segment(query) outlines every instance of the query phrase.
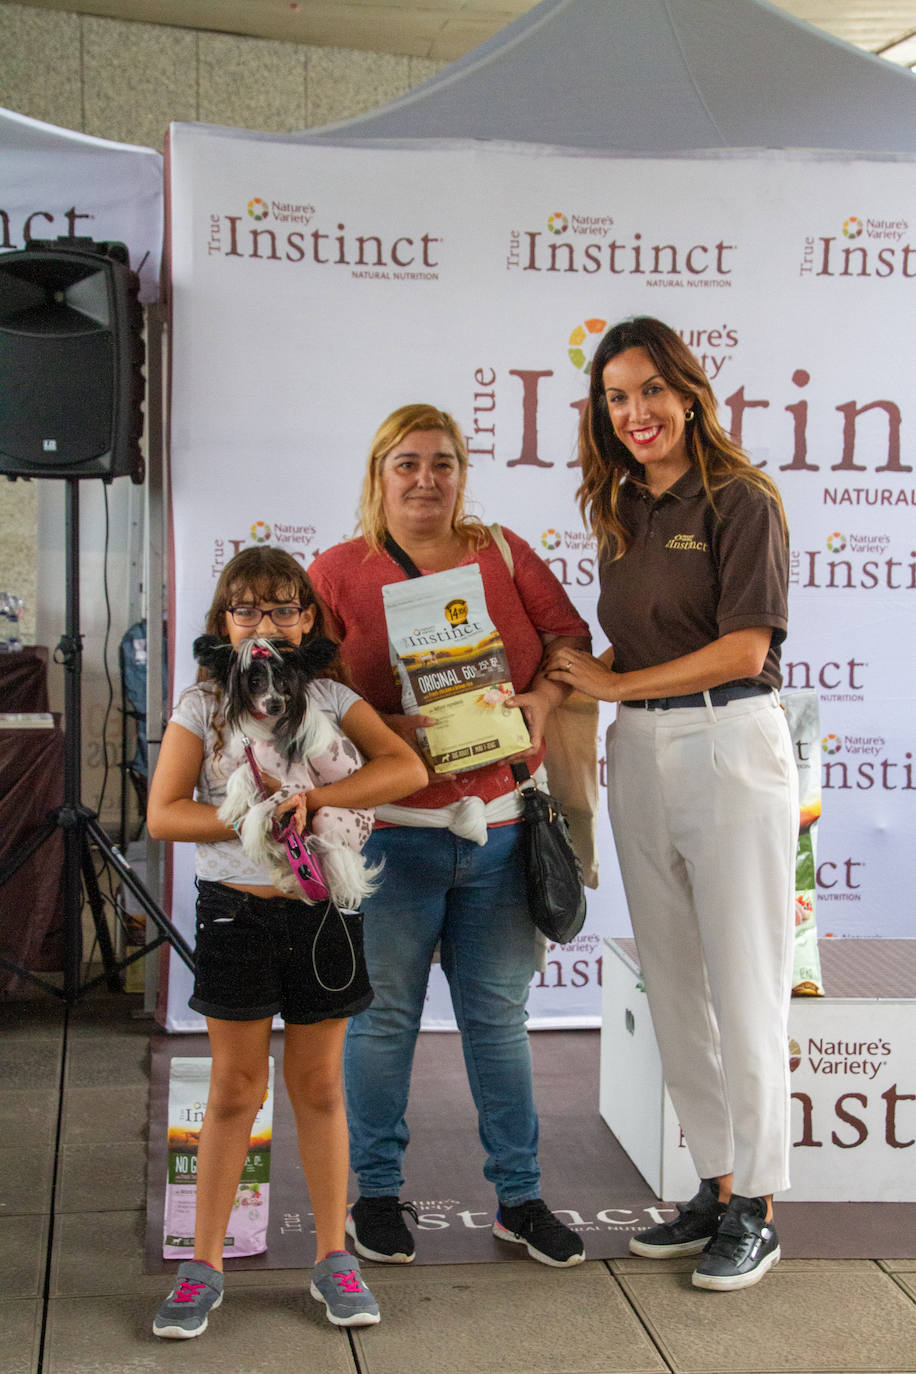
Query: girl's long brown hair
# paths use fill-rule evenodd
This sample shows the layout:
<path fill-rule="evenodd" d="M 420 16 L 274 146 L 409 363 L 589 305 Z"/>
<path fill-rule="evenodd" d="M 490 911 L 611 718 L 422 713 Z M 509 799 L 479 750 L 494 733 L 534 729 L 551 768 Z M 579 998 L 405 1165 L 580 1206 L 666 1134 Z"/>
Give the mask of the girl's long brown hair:
<path fill-rule="evenodd" d="M 585 524 L 596 534 L 600 552 L 609 552 L 615 561 L 625 553 L 632 535 L 620 516 L 620 491 L 623 480 L 644 483 L 644 470 L 614 433 L 607 405 L 603 381 L 604 368 L 611 359 L 630 348 L 644 348 L 664 381 L 685 397 L 694 417 L 686 424 L 685 435 L 688 457 L 699 472 L 710 504 L 715 511 L 715 493 L 733 481 L 741 481 L 765 493 L 776 504 L 784 532 L 788 526 L 776 483 L 754 466 L 718 421 L 715 397 L 702 366 L 677 333 L 662 322 L 651 317 L 638 317 L 616 324 L 601 339 L 591 364 L 589 396 L 579 426 L 579 457 L 583 475 L 577 496 Z"/>

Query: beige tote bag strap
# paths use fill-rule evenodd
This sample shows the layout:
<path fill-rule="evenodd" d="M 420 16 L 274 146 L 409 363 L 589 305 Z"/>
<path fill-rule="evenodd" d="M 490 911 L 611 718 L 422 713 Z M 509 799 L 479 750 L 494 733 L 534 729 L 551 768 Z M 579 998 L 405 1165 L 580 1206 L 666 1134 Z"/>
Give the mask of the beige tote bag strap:
<path fill-rule="evenodd" d="M 544 762 L 551 790 L 563 804 L 569 827 L 572 846 L 582 867 L 585 885 L 594 889 L 598 883 L 596 820 L 598 807 L 597 746 L 599 707 L 595 699 L 573 691 L 561 705 L 551 712 L 545 726 L 546 753 Z M 494 522 L 488 528 L 514 580 L 514 558 L 501 526 Z"/>

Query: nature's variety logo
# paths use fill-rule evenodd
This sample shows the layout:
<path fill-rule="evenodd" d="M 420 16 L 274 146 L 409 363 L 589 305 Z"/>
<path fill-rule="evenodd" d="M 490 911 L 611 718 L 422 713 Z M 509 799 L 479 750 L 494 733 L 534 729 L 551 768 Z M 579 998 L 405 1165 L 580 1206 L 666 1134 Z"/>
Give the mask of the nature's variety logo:
<path fill-rule="evenodd" d="M 826 541 L 826 546 L 829 551 L 833 553 L 840 553 L 844 551 L 846 547 L 846 538 L 841 532 L 835 531 L 829 535 Z"/>
<path fill-rule="evenodd" d="M 251 527 L 251 538 L 256 543 L 265 543 L 269 541 L 271 537 L 271 528 L 265 521 L 255 521 Z"/>
<path fill-rule="evenodd" d="M 865 229 L 862 220 L 855 216 L 850 216 L 844 222 L 842 228 L 843 235 L 849 239 L 856 239 L 860 237 Z"/>
<path fill-rule="evenodd" d="M 254 220 L 260 222 L 268 217 L 269 211 L 266 201 L 259 197 L 254 197 L 248 201 L 247 208 L 248 215 Z"/>
<path fill-rule="evenodd" d="M 456 598 L 447 603 L 444 609 L 445 617 L 448 623 L 454 626 L 458 626 L 466 623 L 468 618 L 468 606 L 466 601 L 461 598 Z"/>
<path fill-rule="evenodd" d="M 798 1067 L 801 1062 L 801 1048 L 796 1040 L 790 1038 L 788 1043 L 790 1072 L 794 1072 Z"/>
<path fill-rule="evenodd" d="M 829 733 L 822 738 L 822 751 L 828 755 L 834 755 L 841 751 L 842 745 L 841 739 L 835 733 Z"/>
<path fill-rule="evenodd" d="M 607 322 L 603 319 L 591 318 L 576 326 L 569 336 L 568 357 L 575 368 L 587 374 L 590 372 L 592 359 L 597 345 L 607 326 Z"/>
<path fill-rule="evenodd" d="M 551 233 L 558 235 L 564 233 L 568 227 L 568 217 L 562 212 L 555 212 L 548 217 L 547 226 Z"/>
<path fill-rule="evenodd" d="M 553 551 L 560 547 L 562 540 L 562 536 L 556 529 L 548 528 L 541 534 L 541 542 L 543 547 L 549 551 Z"/>

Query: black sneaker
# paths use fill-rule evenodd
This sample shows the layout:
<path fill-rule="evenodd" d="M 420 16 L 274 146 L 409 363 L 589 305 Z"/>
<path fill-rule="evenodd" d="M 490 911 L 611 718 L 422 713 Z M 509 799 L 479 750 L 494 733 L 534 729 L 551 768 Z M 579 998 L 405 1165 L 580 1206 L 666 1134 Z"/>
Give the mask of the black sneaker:
<path fill-rule="evenodd" d="M 557 1267 L 565 1267 L 580 1263 L 585 1259 L 584 1246 L 581 1238 L 555 1216 L 541 1199 L 534 1199 L 515 1206 L 499 1205 L 492 1233 L 497 1239 L 526 1245 L 529 1255 L 540 1262 Z"/>
<path fill-rule="evenodd" d="M 777 1234 L 772 1220 L 766 1221 L 766 1201 L 762 1198 L 748 1198 L 733 1194 L 716 1236 L 711 1242 L 692 1276 L 693 1286 L 719 1291 L 731 1291 L 756 1284 L 780 1258 L 781 1253 Z"/>
<path fill-rule="evenodd" d="M 666 1258 L 700 1253 L 714 1237 L 726 1209 L 718 1200 L 718 1183 L 716 1179 L 703 1179 L 698 1193 L 685 1204 L 677 1204 L 678 1217 L 669 1222 L 661 1223 L 638 1234 L 629 1240 L 630 1253 L 649 1258 Z"/>
<path fill-rule="evenodd" d="M 380 1197 L 359 1197 L 346 1218 L 346 1233 L 353 1238 L 357 1253 L 362 1257 L 384 1263 L 409 1263 L 416 1257 L 413 1238 L 402 1216 L 405 1211 L 417 1222 L 419 1217 L 411 1202 L 401 1203 L 396 1195 Z"/>

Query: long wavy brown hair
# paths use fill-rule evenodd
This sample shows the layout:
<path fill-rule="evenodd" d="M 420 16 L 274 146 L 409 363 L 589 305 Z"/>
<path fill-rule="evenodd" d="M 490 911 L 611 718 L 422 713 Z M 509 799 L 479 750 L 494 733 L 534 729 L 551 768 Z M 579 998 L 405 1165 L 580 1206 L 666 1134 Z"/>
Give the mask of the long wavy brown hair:
<path fill-rule="evenodd" d="M 393 412 L 382 422 L 372 440 L 362 490 L 359 511 L 359 530 L 372 552 L 381 552 L 387 532 L 383 505 L 382 471 L 385 458 L 410 434 L 417 431 L 441 430 L 448 436 L 454 447 L 459 467 L 459 489 L 451 524 L 452 530 L 469 544 L 479 548 L 489 543 L 490 536 L 485 524 L 477 517 L 466 513 L 464 507 L 468 467 L 468 453 L 461 430 L 451 415 L 429 404 L 415 403 L 403 406 Z"/>
<path fill-rule="evenodd" d="M 694 414 L 684 430 L 689 461 L 698 468 L 709 502 L 715 512 L 715 494 L 734 481 L 741 481 L 765 493 L 776 504 L 784 532 L 788 525 L 776 483 L 754 466 L 720 424 L 713 390 L 699 361 L 673 329 L 655 318 L 642 316 L 613 325 L 600 341 L 591 365 L 589 394 L 579 425 L 579 457 L 583 476 L 577 495 L 583 520 L 596 536 L 600 551 L 611 553 L 614 561 L 625 553 L 632 535 L 620 515 L 620 490 L 624 480 L 644 484 L 644 470 L 614 432 L 606 400 L 603 379 L 604 368 L 611 359 L 632 348 L 644 348 L 664 381 L 683 396 Z"/>

